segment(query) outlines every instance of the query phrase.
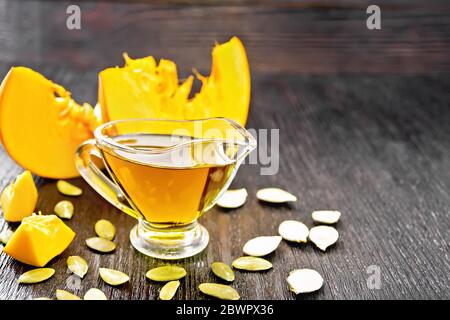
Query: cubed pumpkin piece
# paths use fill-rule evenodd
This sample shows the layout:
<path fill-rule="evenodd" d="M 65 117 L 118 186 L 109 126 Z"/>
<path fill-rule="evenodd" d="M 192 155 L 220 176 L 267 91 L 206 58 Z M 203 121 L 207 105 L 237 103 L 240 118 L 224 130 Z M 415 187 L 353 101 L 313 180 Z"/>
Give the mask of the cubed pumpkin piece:
<path fill-rule="evenodd" d="M 39 267 L 43 267 L 52 259 L 63 252 L 71 243 L 75 236 L 75 232 L 70 229 L 64 222 L 55 215 L 33 215 L 23 219 L 21 224 L 8 242 L 3 251 L 7 254 L 19 261 L 27 264 Z"/>
<path fill-rule="evenodd" d="M 4 216 L 5 220 L 12 222 L 19 222 L 25 217 L 29 216 L 34 212 L 38 197 L 38 193 L 30 171 L 26 171 L 17 176 L 15 180 L 3 190 L 0 199 L 0 203 Z"/>

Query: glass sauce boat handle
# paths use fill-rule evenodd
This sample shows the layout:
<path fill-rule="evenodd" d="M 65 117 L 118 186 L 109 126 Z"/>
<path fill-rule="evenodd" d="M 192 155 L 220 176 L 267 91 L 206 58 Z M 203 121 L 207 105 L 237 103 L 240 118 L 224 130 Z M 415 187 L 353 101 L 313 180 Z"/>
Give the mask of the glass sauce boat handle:
<path fill-rule="evenodd" d="M 95 164 L 92 160 L 92 155 L 97 157 L 103 159 L 100 151 L 96 145 L 94 138 L 85 142 L 77 149 L 75 161 L 76 166 L 81 175 L 88 183 L 95 190 L 105 199 L 120 210 L 133 217 L 139 220 L 141 218 L 139 214 L 129 206 L 125 197 L 122 192 L 113 181 L 106 176 Z"/>

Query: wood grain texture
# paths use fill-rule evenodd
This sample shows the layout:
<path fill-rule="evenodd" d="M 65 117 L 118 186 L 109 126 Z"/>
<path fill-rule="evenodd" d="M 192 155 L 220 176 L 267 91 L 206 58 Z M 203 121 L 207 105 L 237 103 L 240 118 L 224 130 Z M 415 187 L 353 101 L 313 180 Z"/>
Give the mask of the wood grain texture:
<path fill-rule="evenodd" d="M 122 65 L 121 54 L 125 51 L 135 57 L 150 55 L 172 59 L 178 62 L 178 66 L 183 76 L 194 67 L 206 72 L 210 66 L 210 50 L 216 41 L 223 42 L 235 34 L 243 40 L 247 48 L 252 70 L 256 72 L 311 73 L 351 72 L 390 73 L 438 73 L 450 71 L 448 57 L 450 53 L 450 3 L 446 1 L 381 1 L 377 2 L 382 10 L 382 30 L 368 30 L 366 25 L 368 1 L 268 1 L 242 1 L 222 2 L 192 1 L 193 5 L 183 5 L 176 1 L 149 3 L 142 1 L 123 2 L 105 1 L 95 2 L 85 1 L 79 2 L 82 15 L 81 30 L 67 30 L 66 25 L 66 8 L 77 1 L 22 1 L 0 0 L 0 38 L 3 47 L 1 61 L 18 64 L 67 65 L 73 68 L 99 71 L 105 67 L 113 65 Z"/>
<path fill-rule="evenodd" d="M 233 285 L 244 299 L 294 299 L 285 281 L 288 272 L 296 268 L 309 267 L 318 270 L 325 279 L 325 287 L 316 294 L 296 297 L 300 299 L 420 299 L 449 299 L 450 177 L 450 109 L 450 76 L 420 77 L 396 76 L 295 76 L 281 77 L 255 76 L 249 128 L 280 128 L 280 172 L 274 176 L 260 176 L 260 166 L 244 164 L 233 183 L 233 187 L 247 187 L 250 195 L 245 206 L 237 210 L 225 211 L 215 207 L 201 219 L 211 234 L 211 241 L 206 252 L 177 263 L 187 268 L 188 273 L 175 299 L 205 299 L 196 288 L 200 282 L 217 281 L 208 268 L 211 262 L 220 260 L 229 263 L 241 254 L 243 244 L 254 236 L 276 234 L 279 223 L 287 219 L 298 219 L 312 227 L 311 210 L 329 208 L 342 210 L 343 216 L 337 227 L 341 239 L 325 254 L 310 245 L 294 245 L 283 242 L 275 253 L 269 256 L 275 269 L 264 273 L 236 272 L 236 280 Z M 75 216 L 66 223 L 78 233 L 76 239 L 64 253 L 48 264 L 57 270 L 55 277 L 45 283 L 29 286 L 15 284 L 18 275 L 30 268 L 1 253 L 0 299 L 21 299 L 39 296 L 53 296 L 56 288 L 71 290 L 70 275 L 66 270 L 65 261 L 69 255 L 81 255 L 89 261 L 90 270 L 75 293 L 81 295 L 91 287 L 99 287 L 112 299 L 156 299 L 160 286 L 145 279 L 145 271 L 164 262 L 143 256 L 131 247 L 127 234 L 135 221 L 108 204 L 79 178 L 72 181 L 86 191 L 82 197 L 72 199 L 76 208 Z M 84 245 L 84 239 L 94 235 L 93 224 L 100 218 L 110 219 L 118 229 L 116 241 L 119 245 L 115 254 L 95 254 Z M 298 195 L 299 203 L 287 206 L 270 206 L 256 201 L 255 190 L 265 186 L 282 187 Z M 56 202 L 66 198 L 56 192 L 55 181 L 36 179 L 40 189 L 38 209 L 50 213 Z M 130 283 L 115 289 L 104 284 L 98 276 L 98 267 L 116 268 L 131 275 Z M 2 188 L 21 170 L 2 151 L 0 161 L 1 183 Z M 381 271 L 381 290 L 372 290 L 367 287 L 367 267 L 377 265 Z M 71 73 L 69 83 L 74 88 L 82 84 L 83 76 Z M 1 219 L 0 229 L 9 226 Z M 53 74 L 63 74 L 53 69 Z"/>
<path fill-rule="evenodd" d="M 262 273 L 237 272 L 233 285 L 244 299 L 450 299 L 450 136 L 449 13 L 447 2 L 436 1 L 419 11 L 413 9 L 422 6 L 418 1 L 395 1 L 387 8 L 384 33 L 370 33 L 363 27 L 365 14 L 354 0 L 337 5 L 329 1 L 284 1 L 277 5 L 264 1 L 258 7 L 251 1 L 233 2 L 234 6 L 197 4 L 186 6 L 177 1 L 149 5 L 142 1 L 100 4 L 82 1 L 85 23 L 82 32 L 70 32 L 63 28 L 66 3 L 59 1 L 0 1 L 0 78 L 13 65 L 29 65 L 69 89 L 77 101 L 95 103 L 97 99 L 97 72 L 104 66 L 120 63 L 120 53 L 125 50 L 136 56 L 152 53 L 180 61 L 182 75 L 194 65 L 208 71 L 210 46 L 216 40 L 222 41 L 234 34 L 240 35 L 248 46 L 252 72 L 252 100 L 248 128 L 280 129 L 279 172 L 273 176 L 261 176 L 258 165 L 243 165 L 232 187 L 246 187 L 250 195 L 244 208 L 226 211 L 215 207 L 200 220 L 212 235 L 208 248 L 197 256 L 177 262 L 189 271 L 174 299 L 208 299 L 197 290 L 198 283 L 217 280 L 209 269 L 210 262 L 221 260 L 228 263 L 242 254 L 243 243 L 256 236 L 276 234 L 279 223 L 287 219 L 298 219 L 312 227 L 311 210 L 328 208 L 342 210 L 342 218 L 337 227 L 341 237 L 336 245 L 324 254 L 310 245 L 294 245 L 284 242 L 269 258 L 275 269 Z M 135 221 L 108 204 L 81 179 L 73 179 L 73 183 L 83 188 L 83 197 L 74 198 L 75 216 L 66 223 L 78 233 L 70 248 L 48 264 L 58 271 L 50 281 L 34 285 L 19 285 L 15 282 L 19 275 L 31 268 L 0 253 L 0 299 L 27 299 L 43 296 L 54 297 L 56 289 L 65 289 L 81 296 L 91 287 L 101 288 L 110 299 L 156 299 L 161 285 L 146 280 L 144 272 L 165 262 L 143 256 L 131 247 L 128 234 Z M 295 296 L 289 292 L 285 279 L 291 270 L 305 267 L 316 269 L 326 279 L 323 289 L 313 294 Z M 96 254 L 84 245 L 85 239 L 94 235 L 94 222 L 104 217 L 116 224 L 118 249 L 114 254 Z M 256 189 L 267 186 L 282 187 L 298 196 L 298 203 L 285 206 L 272 206 L 257 202 Z M 55 181 L 35 177 L 39 190 L 38 209 L 49 214 L 57 202 L 67 198 L 56 192 Z M 65 265 L 68 255 L 81 255 L 88 260 L 91 269 L 80 283 L 74 283 Z M 130 274 L 131 282 L 115 289 L 103 283 L 98 274 L 98 267 L 114 268 Z M 0 188 L 4 187 L 22 170 L 0 149 Z M 381 272 L 381 288 L 376 291 L 367 287 L 367 267 L 377 265 Z M 18 224 L 8 224 L 0 216 L 0 231 Z M 403 73 L 422 73 L 418 75 L 398 75 Z"/>

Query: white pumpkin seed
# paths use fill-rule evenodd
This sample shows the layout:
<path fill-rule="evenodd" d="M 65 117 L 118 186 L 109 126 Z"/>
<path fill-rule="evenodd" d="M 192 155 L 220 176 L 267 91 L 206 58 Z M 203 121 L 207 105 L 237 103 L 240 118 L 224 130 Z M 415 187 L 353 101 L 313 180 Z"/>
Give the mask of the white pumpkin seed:
<path fill-rule="evenodd" d="M 341 214 L 341 212 L 334 210 L 320 210 L 316 211 L 312 211 L 312 219 L 317 222 L 327 224 L 333 224 L 337 223 L 340 218 Z"/>
<path fill-rule="evenodd" d="M 214 283 L 203 283 L 199 285 L 199 287 L 200 291 L 205 294 L 208 295 L 224 300 L 238 300 L 241 298 L 240 297 L 237 291 L 231 287 L 227 285 L 220 284 Z"/>
<path fill-rule="evenodd" d="M 232 190 L 228 190 L 221 196 L 217 202 L 217 205 L 224 208 L 231 209 L 241 207 L 246 201 L 248 194 L 246 189 L 245 188 L 241 188 L 241 189 Z"/>
<path fill-rule="evenodd" d="M 97 237 L 92 237 L 94 238 L 89 238 L 85 241 L 87 246 L 92 249 L 103 253 L 106 253 L 114 251 L 116 247 L 115 243 L 109 240 L 103 238 Z"/>
<path fill-rule="evenodd" d="M 272 268 L 272 263 L 262 258 L 255 257 L 249 256 L 246 256 L 238 258 L 237 259 L 233 261 L 232 266 L 237 269 L 248 271 L 262 271 L 267 270 Z"/>
<path fill-rule="evenodd" d="M 259 200 L 272 203 L 283 203 L 293 201 L 293 202 L 297 201 L 297 197 L 290 193 L 281 189 L 277 188 L 265 188 L 259 190 L 256 195 Z"/>
<path fill-rule="evenodd" d="M 94 228 L 97 235 L 102 238 L 109 240 L 113 240 L 115 235 L 115 227 L 110 221 L 103 219 L 97 221 Z"/>
<path fill-rule="evenodd" d="M 82 278 L 84 277 L 88 270 L 88 265 L 86 261 L 86 260 L 79 256 L 69 256 L 67 260 L 67 265 L 70 271 Z"/>
<path fill-rule="evenodd" d="M 212 272 L 218 277 L 226 281 L 230 282 L 234 281 L 235 277 L 234 273 L 230 266 L 222 262 L 213 262 L 211 265 Z"/>
<path fill-rule="evenodd" d="M 100 290 L 96 288 L 90 288 L 85 294 L 83 298 L 83 300 L 108 300 L 105 294 Z"/>
<path fill-rule="evenodd" d="M 47 297 L 38 297 L 33 299 L 34 300 L 53 300 Z"/>
<path fill-rule="evenodd" d="M 260 236 L 247 241 L 243 248 L 243 252 L 248 255 L 258 257 L 267 255 L 271 253 L 276 250 L 282 240 L 282 236 Z"/>
<path fill-rule="evenodd" d="M 74 207 L 71 201 L 64 200 L 57 203 L 54 208 L 54 211 L 58 217 L 65 219 L 71 219 L 73 215 L 74 211 Z"/>
<path fill-rule="evenodd" d="M 310 269 L 296 269 L 289 273 L 287 281 L 290 287 L 290 290 L 296 294 L 303 293 L 308 293 L 313 292 L 319 290 L 322 286 L 324 281 L 321 275 L 317 271 Z"/>
<path fill-rule="evenodd" d="M 180 284 L 180 282 L 179 280 L 175 280 L 167 283 L 162 287 L 160 291 L 159 298 L 162 300 L 171 300 L 174 296 Z"/>
<path fill-rule="evenodd" d="M 99 272 L 100 276 L 107 284 L 115 286 L 120 285 L 127 282 L 130 279 L 128 275 L 120 271 L 115 270 L 113 269 L 103 268 L 99 268 Z"/>
<path fill-rule="evenodd" d="M 57 186 L 57 190 L 61 193 L 68 196 L 78 196 L 82 194 L 82 189 L 78 188 L 79 187 L 73 185 L 66 181 L 62 180 L 58 180 L 56 186 Z"/>
<path fill-rule="evenodd" d="M 156 281 L 160 281 L 164 282 L 169 281 L 178 280 L 186 276 L 186 271 L 184 268 L 177 266 L 166 265 L 166 266 L 157 267 L 150 270 L 146 273 L 146 277 L 151 280 Z"/>
<path fill-rule="evenodd" d="M 339 236 L 339 235 L 338 231 L 334 228 L 329 226 L 318 226 L 311 228 L 309 234 L 309 239 L 320 249 L 324 251 L 330 246 L 334 244 L 338 240 Z"/>
<path fill-rule="evenodd" d="M 55 272 L 55 270 L 51 268 L 36 268 L 38 269 L 33 269 L 24 273 L 18 278 L 17 283 L 22 283 L 29 284 L 41 282 L 46 280 L 53 276 Z"/>
<path fill-rule="evenodd" d="M 278 231 L 282 238 L 288 241 L 297 242 L 301 242 L 306 243 L 308 237 L 309 231 L 305 224 L 301 222 L 293 220 L 287 220 L 282 222 L 279 226 Z"/>
<path fill-rule="evenodd" d="M 6 245 L 7 243 L 11 238 L 14 232 L 10 229 L 6 229 L 0 233 L 0 243 L 2 243 Z"/>
<path fill-rule="evenodd" d="M 56 292 L 56 296 L 57 300 L 81 300 L 81 298 L 76 295 L 64 290 L 57 289 Z"/>

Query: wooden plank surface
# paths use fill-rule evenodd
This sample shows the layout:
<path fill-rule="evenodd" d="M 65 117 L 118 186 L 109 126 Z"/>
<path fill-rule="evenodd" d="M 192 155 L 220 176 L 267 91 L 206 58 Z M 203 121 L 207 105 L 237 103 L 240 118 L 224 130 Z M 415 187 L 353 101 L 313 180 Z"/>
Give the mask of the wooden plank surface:
<path fill-rule="evenodd" d="M 188 270 L 188 276 L 183 280 L 175 299 L 206 299 L 197 289 L 198 283 L 216 280 L 209 270 L 209 263 L 219 260 L 229 263 L 241 254 L 243 244 L 254 236 L 275 234 L 279 223 L 287 219 L 298 219 L 312 227 L 310 212 L 315 209 L 331 208 L 343 211 L 342 221 L 337 225 L 340 241 L 325 254 L 310 245 L 293 245 L 283 242 L 275 253 L 267 257 L 274 263 L 274 269 L 264 273 L 236 273 L 235 287 L 245 299 L 450 299 L 450 269 L 450 76 L 448 70 L 448 11 L 435 12 L 435 17 L 416 15 L 423 25 L 413 25 L 404 10 L 394 11 L 392 23 L 405 30 L 400 35 L 402 47 L 390 57 L 386 46 L 397 42 L 392 33 L 372 45 L 385 56 L 373 57 L 379 68 L 365 66 L 365 49 L 359 48 L 362 40 L 330 43 L 332 37 L 347 37 L 352 25 L 346 19 L 354 14 L 352 10 L 322 11 L 316 8 L 291 10 L 267 5 L 252 9 L 245 4 L 237 6 L 154 7 L 141 3 L 117 4 L 124 20 L 108 27 L 105 23 L 114 17 L 106 11 L 91 19 L 99 23 L 98 30 L 91 26 L 77 36 L 57 27 L 58 15 L 46 13 L 60 10 L 59 2 L 45 1 L 0 1 L 3 9 L 11 10 L 11 17 L 0 10 L 0 36 L 6 41 L 0 49 L 0 77 L 4 76 L 12 64 L 31 65 L 53 80 L 66 86 L 78 100 L 95 103 L 97 74 L 101 66 L 118 61 L 120 51 L 128 50 L 137 56 L 148 52 L 181 60 L 183 73 L 195 64 L 207 70 L 210 44 L 239 31 L 248 42 L 252 69 L 252 100 L 248 128 L 280 129 L 280 172 L 273 176 L 261 176 L 259 165 L 246 165 L 241 168 L 232 187 L 246 187 L 250 195 L 244 208 L 230 211 L 214 208 L 200 219 L 212 235 L 210 244 L 202 254 L 177 262 Z M 50 281 L 30 286 L 16 284 L 17 277 L 30 268 L 0 253 L 0 299 L 28 299 L 40 296 L 54 296 L 55 289 L 66 289 L 82 296 L 91 287 L 99 287 L 112 299 L 156 299 L 160 286 L 145 279 L 145 271 L 164 262 L 141 255 L 131 247 L 128 234 L 135 221 L 112 207 L 78 178 L 73 183 L 83 188 L 84 196 L 73 199 L 76 209 L 73 219 L 66 223 L 78 233 L 76 239 L 63 254 L 48 264 L 58 271 Z M 314 268 L 324 276 L 324 288 L 316 294 L 295 296 L 289 292 L 285 279 L 290 270 L 304 267 Z M 118 249 L 115 254 L 95 254 L 85 247 L 84 240 L 94 234 L 93 225 L 100 218 L 107 218 L 116 225 Z M 256 201 L 255 190 L 265 186 L 282 187 L 298 195 L 298 203 L 287 206 L 269 206 Z M 56 192 L 55 181 L 36 178 L 39 189 L 38 210 L 50 213 L 56 202 L 66 198 Z M 131 282 L 116 289 L 104 284 L 98 275 L 98 266 L 115 268 L 131 274 Z M 90 262 L 90 271 L 81 282 L 74 281 L 66 269 L 67 256 L 77 254 L 85 257 Z M 5 187 L 21 169 L 11 161 L 2 149 L 0 153 L 0 188 Z M 381 289 L 370 289 L 367 285 L 369 266 L 378 266 L 381 272 Z M 276 22 L 280 37 L 268 27 L 263 28 L 271 16 Z M 0 231 L 18 224 L 8 224 L 0 217 Z M 200 21 L 210 26 L 212 31 L 200 29 Z M 222 26 L 212 16 L 219 16 L 226 20 Z M 329 38 L 314 37 L 313 29 Z M 30 19 L 17 19 L 19 13 L 25 14 Z M 335 15 L 344 21 L 343 25 L 334 20 Z M 421 44 L 415 38 L 419 35 L 426 43 Z M 148 41 L 143 30 L 150 30 Z M 297 35 L 304 35 L 302 46 Z M 398 75 L 407 72 L 422 75 Z M 350 71 L 355 74 L 333 74 Z"/>
<path fill-rule="evenodd" d="M 310 267 L 320 271 L 326 282 L 323 290 L 313 295 L 297 296 L 298 299 L 320 299 L 449 298 L 449 270 L 450 147 L 449 76 L 423 77 L 391 76 L 302 76 L 278 77 L 262 76 L 254 78 L 254 93 L 249 128 L 280 128 L 280 172 L 274 176 L 259 176 L 259 166 L 245 165 L 240 170 L 232 186 L 248 188 L 250 196 L 244 208 L 229 211 L 214 208 L 201 219 L 211 234 L 211 243 L 203 254 L 178 262 L 189 270 L 176 299 L 204 299 L 197 289 L 198 283 L 215 280 L 208 267 L 211 262 L 219 260 L 229 263 L 241 254 L 242 245 L 253 236 L 276 234 L 278 223 L 287 219 L 299 219 L 312 227 L 310 212 L 315 209 L 330 208 L 342 210 L 343 216 L 337 227 L 340 233 L 340 241 L 325 254 L 309 245 L 292 245 L 283 242 L 278 250 L 268 258 L 274 263 L 274 270 L 255 274 L 238 272 L 234 286 L 245 299 L 294 299 L 285 282 L 288 272 L 295 268 Z M 77 232 L 77 237 L 68 250 L 48 264 L 57 270 L 55 277 L 47 282 L 31 286 L 18 285 L 14 282 L 18 275 L 30 268 L 14 261 L 4 254 L 0 255 L 1 274 L 0 285 L 0 299 L 19 299 L 53 294 L 56 288 L 70 289 L 70 273 L 66 272 L 65 261 L 68 255 L 80 254 L 90 262 L 91 270 L 74 293 L 83 294 L 89 287 L 99 287 L 113 299 L 156 299 L 160 286 L 145 279 L 145 270 L 164 262 L 142 256 L 131 247 L 127 236 L 134 221 L 105 202 L 80 179 L 74 179 L 74 183 L 84 188 L 85 194 L 73 200 L 76 208 L 74 218 L 66 223 Z M 116 253 L 101 255 L 88 251 L 83 241 L 94 234 L 93 225 L 100 218 L 110 219 L 118 228 Z M 266 186 L 280 186 L 298 195 L 299 202 L 291 206 L 269 206 L 258 202 L 255 197 L 256 189 Z M 40 195 L 37 209 L 50 213 L 57 200 L 66 199 L 56 191 L 54 181 L 37 179 Z M 102 283 L 97 274 L 98 266 L 117 268 L 131 274 L 131 283 L 119 288 L 112 288 Z M 2 151 L 0 165 L 2 188 L 20 170 Z M 381 290 L 372 290 L 367 287 L 367 268 L 371 265 L 379 266 L 381 273 Z M 76 87 L 82 77 L 72 76 L 71 85 Z M 5 229 L 8 225 L 1 219 L 0 228 Z"/>
<path fill-rule="evenodd" d="M 391 73 L 450 72 L 450 3 L 446 1 L 378 1 L 382 11 L 382 30 L 368 30 L 366 26 L 366 8 L 372 2 L 355 0 L 337 1 L 312 0 L 306 1 L 264 1 L 258 6 L 255 1 L 230 2 L 234 5 L 205 5 L 205 1 L 186 6 L 174 1 L 164 4 L 159 1 L 153 5 L 138 1 L 81 2 L 71 1 L 22 1 L 0 0 L 0 38 L 2 45 L 1 61 L 18 64 L 67 65 L 73 68 L 99 71 L 105 67 L 122 64 L 121 52 L 128 51 L 131 56 L 143 56 L 151 54 L 159 58 L 163 57 L 176 60 L 183 75 L 194 67 L 204 71 L 210 68 L 210 49 L 216 41 L 222 42 L 228 40 L 232 34 L 239 36 L 246 44 L 253 72 L 313 73 L 350 72 Z M 67 30 L 66 25 L 66 7 L 77 2 L 81 9 L 81 30 Z"/>

